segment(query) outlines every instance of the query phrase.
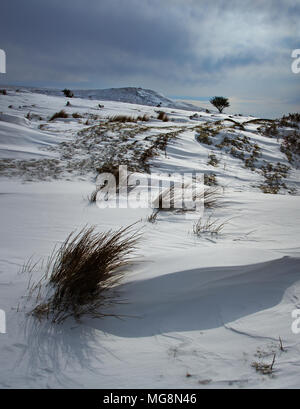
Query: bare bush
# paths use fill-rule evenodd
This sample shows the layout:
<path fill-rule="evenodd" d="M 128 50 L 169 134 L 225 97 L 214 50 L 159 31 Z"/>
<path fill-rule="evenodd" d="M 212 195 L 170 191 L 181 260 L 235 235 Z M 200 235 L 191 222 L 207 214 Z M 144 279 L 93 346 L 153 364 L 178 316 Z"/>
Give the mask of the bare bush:
<path fill-rule="evenodd" d="M 74 97 L 74 93 L 70 90 L 68 89 L 64 89 L 62 92 L 64 93 L 65 97 L 71 98 Z"/>

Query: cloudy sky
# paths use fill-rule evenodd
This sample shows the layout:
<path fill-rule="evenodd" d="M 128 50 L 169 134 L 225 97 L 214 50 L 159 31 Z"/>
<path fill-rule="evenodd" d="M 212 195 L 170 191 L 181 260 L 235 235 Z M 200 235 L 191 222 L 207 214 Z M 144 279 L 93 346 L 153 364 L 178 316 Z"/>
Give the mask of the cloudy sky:
<path fill-rule="evenodd" d="M 137 86 L 154 89 L 168 96 L 192 100 L 198 99 L 200 105 L 205 106 L 209 96 L 222 95 L 229 97 L 232 105 L 231 112 L 241 112 L 264 116 L 274 116 L 289 112 L 300 110 L 300 74 L 293 74 L 291 70 L 291 54 L 293 49 L 300 49 L 300 0 L 294 0 L 69 0 L 1 0 L 0 11 L 0 47 L 7 53 L 7 74 L 0 74 L 0 82 L 4 84 L 33 85 L 37 86 L 83 88 L 103 88 L 129 86 Z"/>

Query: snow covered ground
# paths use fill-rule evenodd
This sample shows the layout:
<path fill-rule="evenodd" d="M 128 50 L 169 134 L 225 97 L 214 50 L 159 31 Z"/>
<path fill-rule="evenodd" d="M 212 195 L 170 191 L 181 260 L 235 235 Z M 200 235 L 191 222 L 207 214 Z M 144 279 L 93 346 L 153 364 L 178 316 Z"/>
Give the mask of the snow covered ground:
<path fill-rule="evenodd" d="M 10 88 L 6 96 L 0 95 L 0 307 L 6 314 L 6 334 L 0 334 L 0 387 L 5 388 L 15 387 L 38 388 L 254 388 L 299 388 L 300 335 L 292 332 L 292 311 L 300 308 L 300 224 L 299 169 L 289 162 L 280 148 L 282 141 L 280 136 L 270 138 L 258 130 L 267 123 L 246 122 L 254 118 L 222 114 L 191 111 L 108 101 L 46 95 Z M 70 319 L 60 326 L 38 321 L 26 315 L 27 274 L 19 272 L 30 257 L 36 261 L 47 258 L 56 244 L 63 242 L 69 233 L 86 225 L 95 225 L 99 231 L 122 227 L 137 222 L 143 233 L 135 260 L 119 289 L 122 303 L 110 308 L 108 313 L 120 315 L 122 319 L 112 316 L 101 319 L 84 318 L 80 324 Z M 168 145 L 149 161 L 150 169 L 155 175 L 197 171 L 212 176 L 222 194 L 221 206 L 213 210 L 205 210 L 204 218 L 212 217 L 227 222 L 221 233 L 214 235 L 207 232 L 198 237 L 192 233 L 196 216 L 172 212 L 160 212 L 155 224 L 146 221 L 153 209 L 102 209 L 88 202 L 87 197 L 95 187 L 95 169 L 109 159 L 115 158 L 140 167 L 139 155 L 153 143 L 167 135 Z M 108 122 L 109 118 L 121 114 L 135 117 L 147 114 L 151 120 L 123 124 Z M 276 174 L 281 185 L 278 194 L 264 194 L 263 190 L 270 180 L 269 173 Z M 265 375 L 255 369 L 253 363 L 270 365 L 276 353 L 273 374 Z M 69 117 L 49 121 L 52 115 L 64 108 Z M 165 111 L 171 120 L 163 122 L 156 118 L 158 109 Z M 254 161 L 247 167 L 245 162 L 255 150 Z M 42 275 L 42 267 L 35 274 Z"/>

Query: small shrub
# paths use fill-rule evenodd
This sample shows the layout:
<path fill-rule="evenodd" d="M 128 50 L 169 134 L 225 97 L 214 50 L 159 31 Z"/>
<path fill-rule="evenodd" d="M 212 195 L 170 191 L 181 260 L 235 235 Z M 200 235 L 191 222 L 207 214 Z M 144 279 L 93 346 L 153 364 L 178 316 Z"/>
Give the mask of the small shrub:
<path fill-rule="evenodd" d="M 50 119 L 50 121 L 52 121 L 58 118 L 67 118 L 69 117 L 67 113 L 63 110 L 60 111 L 54 114 L 53 115 Z"/>
<path fill-rule="evenodd" d="M 262 127 L 261 126 L 260 131 L 264 136 L 270 137 L 277 136 L 279 133 L 277 127 L 275 123 L 273 123 L 269 126 Z"/>
<path fill-rule="evenodd" d="M 204 177 L 204 184 L 207 186 L 217 186 L 218 184 L 216 177 L 217 176 L 213 173 L 209 174 L 205 174 Z"/>
<path fill-rule="evenodd" d="M 142 116 L 138 116 L 137 120 L 139 121 L 148 122 L 149 121 L 149 117 L 145 114 Z"/>
<path fill-rule="evenodd" d="M 295 130 L 291 133 L 287 134 L 283 136 L 283 140 L 280 148 L 281 152 L 285 153 L 289 162 L 292 163 L 294 159 L 295 159 L 300 156 L 300 133 Z"/>
<path fill-rule="evenodd" d="M 286 120 L 296 123 L 294 122 L 300 122 L 300 113 L 290 113 L 286 116 L 281 117 L 283 118 L 281 119 Z"/>
<path fill-rule="evenodd" d="M 216 156 L 215 154 L 209 154 L 208 158 L 210 159 L 208 161 L 207 164 L 212 166 L 214 167 L 217 167 L 220 161 Z"/>
<path fill-rule="evenodd" d="M 169 117 L 168 116 L 164 111 L 160 111 L 158 114 L 157 119 L 163 121 L 163 122 L 167 122 L 169 121 Z"/>
<path fill-rule="evenodd" d="M 109 117 L 109 122 L 118 122 L 122 123 L 131 122 L 135 123 L 137 122 L 137 118 L 131 116 L 121 115 L 117 115 L 110 118 Z"/>
<path fill-rule="evenodd" d="M 74 97 L 74 93 L 70 90 L 68 89 L 64 89 L 62 92 L 64 93 L 65 97 L 71 98 Z"/>
<path fill-rule="evenodd" d="M 7 95 L 7 93 L 6 89 L 0 89 L 0 94 L 5 95 Z"/>
<path fill-rule="evenodd" d="M 230 153 L 232 156 L 242 160 L 244 160 L 244 153 L 243 151 L 239 151 L 234 147 L 232 147 L 230 151 Z"/>
<path fill-rule="evenodd" d="M 78 113 L 73 113 L 72 116 L 74 119 L 78 119 L 83 118 L 81 117 L 83 116 Z"/>
<path fill-rule="evenodd" d="M 198 130 L 199 133 L 196 136 L 196 140 L 200 143 L 202 143 L 208 145 L 212 145 L 213 143 L 209 136 L 209 133 L 204 130 L 200 128 Z"/>
<path fill-rule="evenodd" d="M 251 157 L 245 159 L 244 162 L 246 168 L 250 168 L 253 172 L 255 169 L 255 164 L 256 158 L 252 156 L 249 156 Z"/>
<path fill-rule="evenodd" d="M 278 185 L 274 185 L 274 186 L 266 184 L 263 184 L 259 185 L 259 187 L 262 192 L 266 194 L 278 194 L 280 190 L 280 186 Z"/>

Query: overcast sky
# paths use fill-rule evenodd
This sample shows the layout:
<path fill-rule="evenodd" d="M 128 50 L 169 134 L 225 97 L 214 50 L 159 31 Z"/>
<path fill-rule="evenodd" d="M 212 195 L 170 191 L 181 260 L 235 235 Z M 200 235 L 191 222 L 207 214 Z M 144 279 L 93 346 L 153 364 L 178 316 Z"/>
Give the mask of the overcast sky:
<path fill-rule="evenodd" d="M 267 116 L 300 110 L 300 74 L 293 74 L 291 70 L 291 51 L 300 47 L 300 0 L 294 0 L 70 0 L 0 0 L 0 47 L 7 53 L 7 74 L 0 74 L 0 83 L 75 88 L 103 88 L 129 86 L 139 86 L 153 89 L 166 95 L 194 99 L 222 95 L 229 97 L 232 102 L 231 111 Z"/>

